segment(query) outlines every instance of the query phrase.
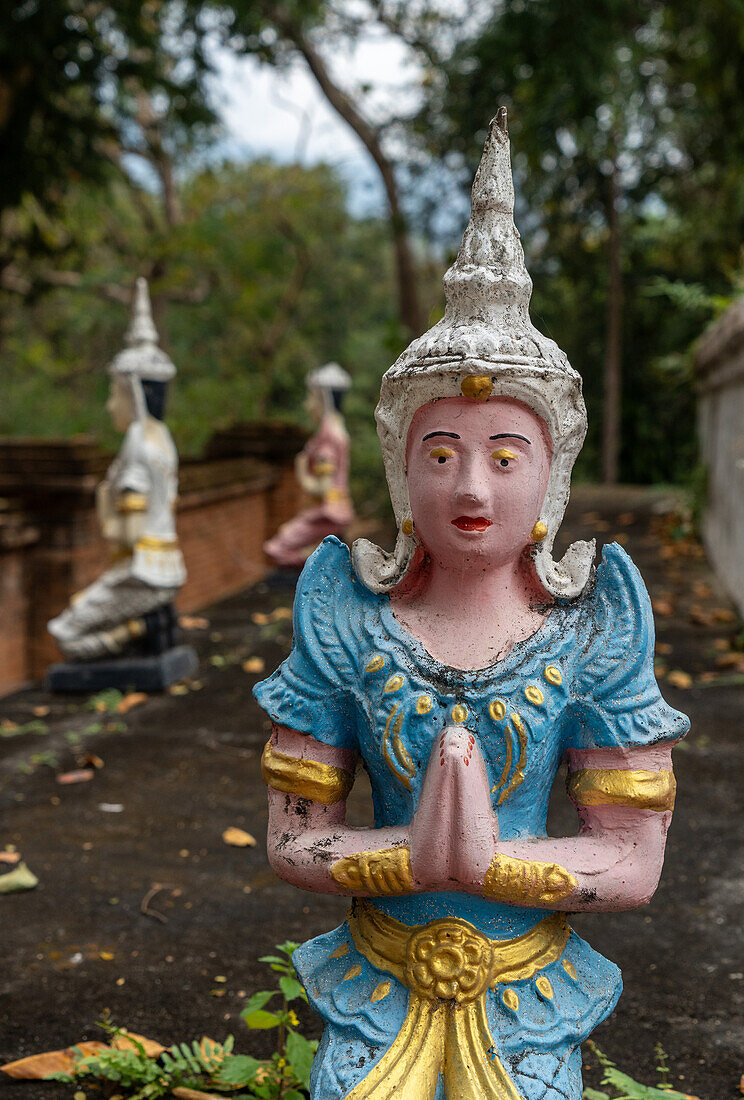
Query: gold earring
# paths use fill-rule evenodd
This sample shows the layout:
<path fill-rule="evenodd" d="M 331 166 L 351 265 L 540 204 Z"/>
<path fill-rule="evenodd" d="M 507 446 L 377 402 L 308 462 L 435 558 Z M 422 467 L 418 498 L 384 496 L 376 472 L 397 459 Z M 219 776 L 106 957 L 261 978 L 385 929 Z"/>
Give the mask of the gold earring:
<path fill-rule="evenodd" d="M 538 520 L 533 527 L 531 533 L 531 539 L 535 542 L 539 542 L 544 539 L 548 532 L 548 529 L 544 522 Z"/>
<path fill-rule="evenodd" d="M 414 530 L 414 525 L 413 521 L 409 516 L 402 521 L 401 525 L 401 529 L 404 534 L 408 536 L 412 535 Z"/>

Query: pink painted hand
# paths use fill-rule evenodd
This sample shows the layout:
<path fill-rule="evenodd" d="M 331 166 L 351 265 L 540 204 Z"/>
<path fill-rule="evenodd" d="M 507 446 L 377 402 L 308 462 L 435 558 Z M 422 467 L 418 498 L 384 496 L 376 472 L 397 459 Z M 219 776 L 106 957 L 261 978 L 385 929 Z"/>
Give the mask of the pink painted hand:
<path fill-rule="evenodd" d="M 416 889 L 422 891 L 455 889 L 480 894 L 485 874 L 493 858 L 498 834 L 498 823 L 492 808 L 487 770 L 475 737 L 470 731 L 460 726 L 449 726 L 444 729 L 433 745 L 417 809 L 410 827 L 411 866 Z"/>

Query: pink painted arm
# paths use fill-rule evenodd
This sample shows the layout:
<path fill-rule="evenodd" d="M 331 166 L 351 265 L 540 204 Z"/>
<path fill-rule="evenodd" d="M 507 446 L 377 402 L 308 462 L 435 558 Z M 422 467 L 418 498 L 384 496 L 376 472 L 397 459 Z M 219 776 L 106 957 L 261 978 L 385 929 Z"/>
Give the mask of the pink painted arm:
<path fill-rule="evenodd" d="M 402 828 L 363 829 L 347 827 L 345 800 L 328 805 L 269 789 L 268 855 L 271 866 L 279 877 L 298 887 L 328 894 L 345 894 L 330 875 L 330 868 L 340 859 L 357 853 L 394 847 L 409 843 L 408 829 Z M 357 761 L 357 755 L 345 749 L 331 747 L 308 735 L 274 724 L 270 743 L 277 751 L 301 759 L 305 758 L 354 772 Z"/>
<path fill-rule="evenodd" d="M 611 911 L 635 908 L 647 904 L 656 890 L 662 869 L 667 832 L 672 816 L 671 811 L 662 812 L 623 806 L 582 807 L 579 814 L 580 828 L 578 837 L 561 839 L 544 838 L 504 844 L 499 850 L 516 858 L 558 863 L 576 877 L 579 886 L 568 896 L 550 907 L 570 911 Z M 568 752 L 569 772 L 584 769 L 624 769 L 653 771 L 672 770 L 671 754 L 674 742 L 662 746 L 634 749 L 600 749 Z"/>

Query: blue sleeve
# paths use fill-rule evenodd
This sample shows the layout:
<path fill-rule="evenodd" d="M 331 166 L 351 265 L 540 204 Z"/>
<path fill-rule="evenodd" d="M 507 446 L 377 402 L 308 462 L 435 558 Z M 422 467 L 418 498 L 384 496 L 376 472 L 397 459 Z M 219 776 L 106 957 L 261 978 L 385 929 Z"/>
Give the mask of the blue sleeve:
<path fill-rule="evenodd" d="M 689 728 L 689 718 L 668 705 L 661 695 L 654 673 L 655 632 L 650 600 L 641 576 L 630 558 L 618 544 L 609 544 L 604 550 L 594 589 L 588 596 L 583 620 L 585 645 L 579 655 L 574 690 L 574 720 L 570 748 L 641 747 L 684 737 Z"/>
<path fill-rule="evenodd" d="M 260 706 L 276 723 L 310 735 L 329 745 L 357 750 L 354 655 L 356 650 L 349 623 L 351 609 L 355 598 L 353 574 L 348 548 L 333 536 L 325 539 L 307 561 L 298 583 L 293 610 L 293 645 L 289 656 L 270 677 L 254 685 L 254 694 Z"/>

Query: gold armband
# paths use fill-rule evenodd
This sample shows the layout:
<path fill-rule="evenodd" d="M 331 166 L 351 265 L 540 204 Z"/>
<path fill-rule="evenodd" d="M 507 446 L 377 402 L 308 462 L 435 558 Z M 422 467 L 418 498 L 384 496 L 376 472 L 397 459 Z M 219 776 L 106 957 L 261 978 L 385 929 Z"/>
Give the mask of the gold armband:
<path fill-rule="evenodd" d="M 291 794 L 328 805 L 345 800 L 353 784 L 354 775 L 343 769 L 311 760 L 298 758 L 275 750 L 269 741 L 265 747 L 261 762 L 264 781 L 272 789 Z"/>
<path fill-rule="evenodd" d="M 492 861 L 485 875 L 483 887 L 484 896 L 515 904 L 550 904 L 568 897 L 578 885 L 576 878 L 564 868 L 555 863 L 519 859 L 498 853 Z"/>
<path fill-rule="evenodd" d="M 410 856 L 410 849 L 406 846 L 372 851 L 365 851 L 340 859 L 331 867 L 331 875 L 334 881 L 350 893 L 362 892 L 374 896 L 389 896 L 400 895 L 412 892 L 413 884 Z"/>
<path fill-rule="evenodd" d="M 143 494 L 135 492 L 126 492 L 118 498 L 116 505 L 116 511 L 121 514 L 143 513 L 147 511 L 148 505 L 148 498 Z"/>
<path fill-rule="evenodd" d="M 331 460 L 319 460 L 312 464 L 311 471 L 312 475 L 317 477 L 332 476 L 336 471 L 336 466 Z"/>
<path fill-rule="evenodd" d="M 662 812 L 674 809 L 676 786 L 672 770 L 656 771 L 612 769 L 583 769 L 569 774 L 567 781 L 567 792 L 573 802 L 582 807 L 609 805 L 627 806 L 637 809 L 646 809 Z"/>

